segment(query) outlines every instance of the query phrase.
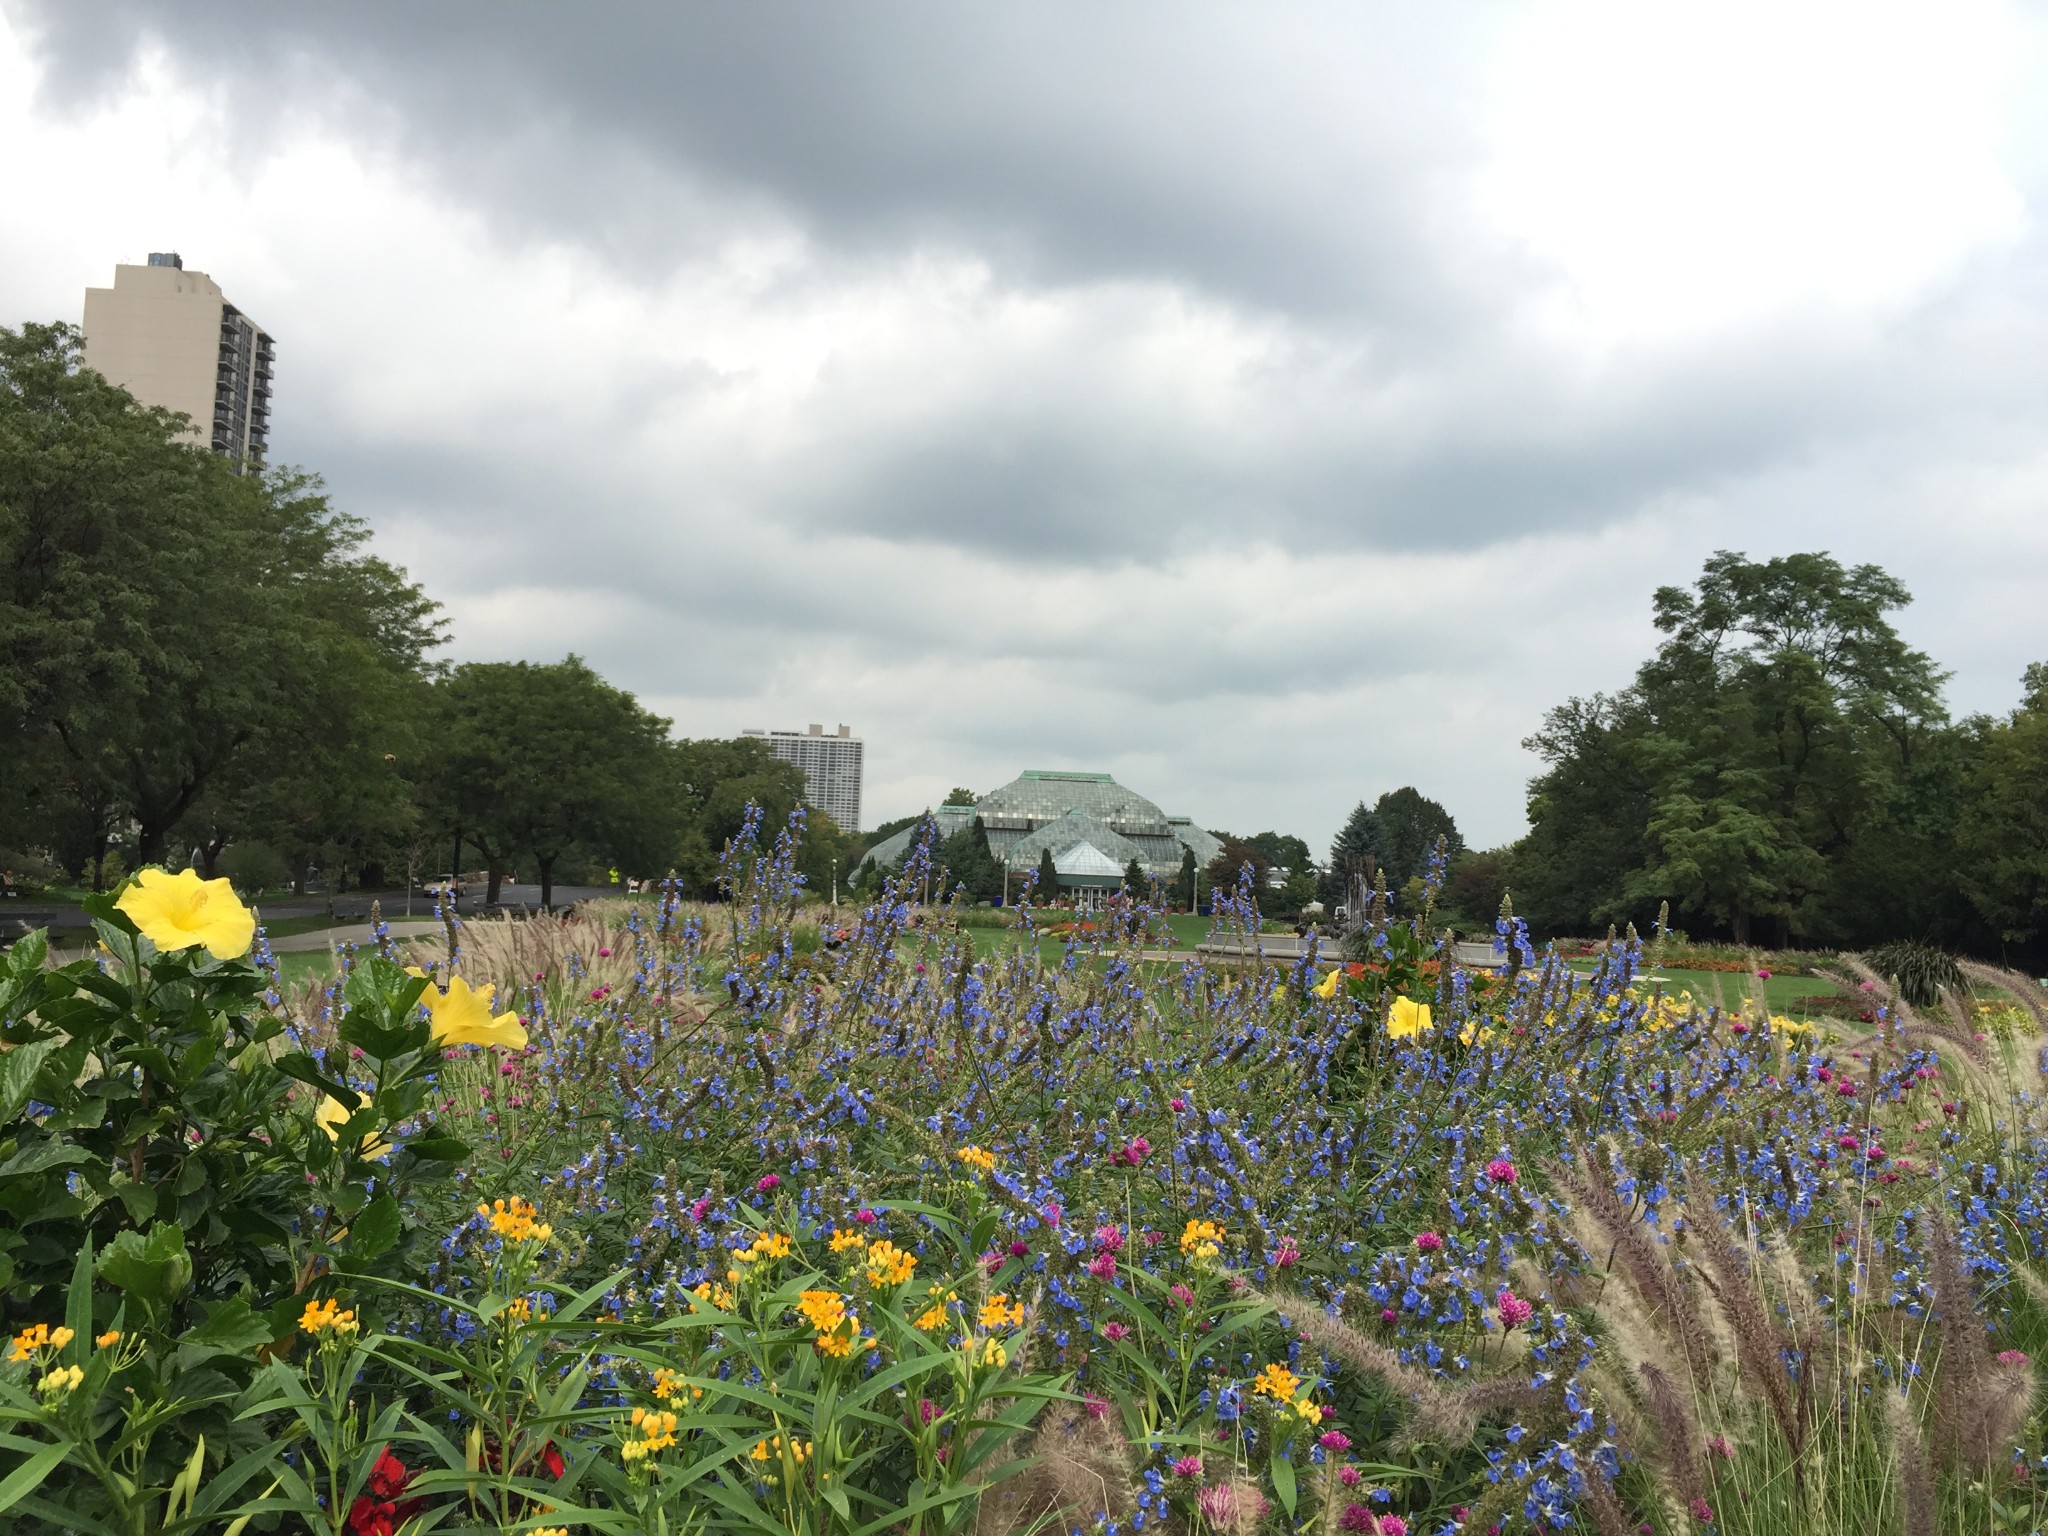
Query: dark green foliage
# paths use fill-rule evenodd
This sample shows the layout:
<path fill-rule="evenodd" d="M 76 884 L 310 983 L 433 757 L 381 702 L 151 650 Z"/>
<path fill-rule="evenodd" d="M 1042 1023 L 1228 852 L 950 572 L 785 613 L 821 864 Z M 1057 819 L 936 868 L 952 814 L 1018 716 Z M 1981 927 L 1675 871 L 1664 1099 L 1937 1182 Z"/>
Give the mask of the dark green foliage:
<path fill-rule="evenodd" d="M 1381 859 L 1391 885 L 1402 886 L 1409 879 L 1424 874 L 1440 837 L 1445 841 L 1447 854 L 1455 856 L 1465 848 L 1453 817 L 1442 805 L 1426 797 L 1410 785 L 1380 795 L 1372 813 L 1380 830 Z"/>
<path fill-rule="evenodd" d="M 183 419 L 147 407 L 80 365 L 80 339 L 74 327 L 30 325 L 0 332 L 0 822 L 0 837 L 63 846 L 93 866 L 132 821 L 142 862 L 196 841 L 215 854 L 227 837 L 256 834 L 281 845 L 390 838 L 410 814 L 396 762 L 409 751 L 407 693 L 441 634 L 434 605 L 398 571 L 363 552 L 367 529 L 330 507 L 316 480 L 289 471 L 238 477 L 223 458 L 178 439 Z"/>
<path fill-rule="evenodd" d="M 1180 871 L 1175 883 L 1173 898 L 1176 902 L 1191 912 L 1195 909 L 1197 898 L 1198 865 L 1192 848 L 1184 847 Z"/>
<path fill-rule="evenodd" d="M 575 656 L 557 664 L 482 663 L 460 666 L 434 690 L 435 780 L 442 824 L 454 826 L 484 855 L 491 874 L 490 899 L 496 900 L 499 874 L 516 858 L 530 859 L 548 905 L 558 860 L 576 850 L 636 871 L 659 871 L 675 842 L 675 754 L 666 741 L 667 722 L 642 710 L 633 696 L 608 685 Z"/>
<path fill-rule="evenodd" d="M 2048 664 L 2036 663 L 2026 669 L 2024 703 L 2005 720 L 1972 722 L 1980 748 L 1967 790 L 1968 808 L 1956 835 L 1964 861 L 1964 887 L 1972 904 L 2003 941 L 2024 944 L 2048 933 Z"/>
<path fill-rule="evenodd" d="M 0 1138 L 9 1151 L 0 1179 L 0 1315 L 9 1327 L 50 1316 L 82 1250 L 98 1253 L 101 1277 L 175 1331 L 231 1301 L 272 1315 L 263 1340 L 288 1334 L 290 1297 L 321 1267 L 377 1272 L 406 1238 L 407 1223 L 392 1219 L 373 1245 L 356 1219 L 372 1206 L 372 1181 L 391 1218 L 402 1218 L 404 1191 L 415 1178 L 444 1173 L 449 1149 L 429 1124 L 430 1071 L 440 1059 L 414 1006 L 425 983 L 374 956 L 360 963 L 348 983 L 339 1047 L 362 1053 L 352 1075 L 376 1079 L 374 1103 L 333 1082 L 321 1059 L 281 1050 L 284 1024 L 262 1001 L 270 978 L 243 960 L 217 961 L 201 948 L 159 953 L 105 896 L 87 902 L 113 963 L 105 970 L 89 959 L 48 971 L 40 934 L 19 942 L 0 962 Z M 294 1078 L 359 1110 L 329 1138 L 287 1102 Z M 381 1162 L 361 1157 L 372 1131 L 408 1119 L 414 1125 L 405 1147 Z"/>
<path fill-rule="evenodd" d="M 956 887 L 963 887 L 970 902 L 999 902 L 1004 895 L 1004 873 L 1002 863 L 991 853 L 982 819 L 978 815 L 971 823 L 948 837 L 939 849 L 938 860 L 946 872 L 943 888 L 948 895 Z"/>
<path fill-rule="evenodd" d="M 1948 990 L 1959 997 L 1968 996 L 1968 983 L 1955 957 L 1937 947 L 1914 941 L 1894 941 L 1867 952 L 1865 959 L 1873 969 L 1895 981 L 1902 996 L 1916 1008 L 1930 1008 L 1939 1004 L 1941 991 Z"/>
<path fill-rule="evenodd" d="M 1149 893 L 1151 882 L 1149 877 L 1138 860 L 1134 857 L 1128 863 L 1123 873 L 1123 884 L 1125 889 L 1133 894 L 1142 896 Z"/>
<path fill-rule="evenodd" d="M 1758 563 L 1725 551 L 1712 557 L 1692 589 L 1665 587 L 1655 595 L 1655 622 L 1667 638 L 1622 695 L 1572 701 L 1552 711 L 1529 745 L 1548 765 L 1530 787 L 1531 834 L 1517 847 L 1517 903 L 1538 929 L 1587 931 L 1629 920 L 1645 927 L 1663 899 L 1686 929 L 1781 945 L 1795 938 L 1838 943 L 1896 934 L 1901 923 L 1949 932 L 1968 918 L 1947 865 L 1965 756 L 1940 702 L 1941 672 L 1902 640 L 1886 616 L 1910 601 L 1903 585 L 1875 566 L 1845 567 L 1825 554 L 1798 554 Z"/>
<path fill-rule="evenodd" d="M 1228 891 L 1237 890 L 1246 865 L 1251 868 L 1251 893 L 1264 905 L 1268 899 L 1268 881 L 1272 867 L 1264 852 L 1252 841 L 1227 835 L 1222 838 L 1223 848 L 1212 860 L 1204 874 L 1213 887 Z"/>
<path fill-rule="evenodd" d="M 971 807 L 976 804 L 978 798 L 972 790 L 962 787 L 954 787 L 948 794 L 942 804 L 946 806 L 959 807 Z"/>
<path fill-rule="evenodd" d="M 1036 888 L 1037 899 L 1043 902 L 1049 902 L 1056 898 L 1060 889 L 1055 863 L 1049 847 L 1041 850 Z"/>
<path fill-rule="evenodd" d="M 1334 908 L 1348 901 L 1351 884 L 1355 880 L 1370 882 L 1373 873 L 1386 857 L 1385 832 L 1375 811 L 1360 800 L 1333 841 L 1328 866 L 1319 883 L 1318 895 L 1327 907 Z"/>

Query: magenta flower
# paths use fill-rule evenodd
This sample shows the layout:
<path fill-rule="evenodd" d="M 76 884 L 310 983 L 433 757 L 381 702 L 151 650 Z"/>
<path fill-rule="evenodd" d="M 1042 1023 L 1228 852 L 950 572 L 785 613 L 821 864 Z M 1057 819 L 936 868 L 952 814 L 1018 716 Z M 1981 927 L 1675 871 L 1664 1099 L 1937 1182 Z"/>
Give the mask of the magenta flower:
<path fill-rule="evenodd" d="M 1114 1321 L 1104 1325 L 1101 1330 L 1102 1336 L 1111 1342 L 1118 1342 L 1129 1336 L 1131 1329 L 1120 1321 Z"/>
<path fill-rule="evenodd" d="M 689 1209 L 692 1220 L 699 1223 L 704 1221 L 711 1208 L 712 1202 L 708 1199 L 698 1199 L 692 1203 Z"/>
<path fill-rule="evenodd" d="M 1188 1478 L 1198 1478 L 1203 1475 L 1203 1463 L 1199 1456 L 1187 1455 L 1173 1462 L 1170 1469 L 1177 1476 Z"/>
<path fill-rule="evenodd" d="M 1510 1330 L 1529 1321 L 1533 1314 L 1533 1303 L 1516 1296 L 1510 1289 L 1503 1287 L 1496 1297 L 1496 1310 L 1504 1328 Z"/>
<path fill-rule="evenodd" d="M 1292 1267 L 1300 1260 L 1300 1249 L 1293 1239 L 1284 1237 L 1271 1257 L 1274 1266 L 1283 1269 Z"/>
<path fill-rule="evenodd" d="M 1704 1498 L 1695 1497 L 1690 1503 L 1689 1510 L 1693 1518 L 1704 1524 L 1711 1524 L 1714 1519 L 1714 1513 L 1711 1507 Z"/>
<path fill-rule="evenodd" d="M 1492 1160 L 1487 1166 L 1486 1172 L 1489 1179 L 1496 1183 L 1514 1184 L 1518 1179 L 1518 1172 L 1514 1162 L 1504 1158 Z"/>
<path fill-rule="evenodd" d="M 1707 1444 L 1708 1450 L 1726 1460 L 1731 1461 L 1735 1459 L 1735 1450 L 1724 1436 L 1717 1434 L 1710 1438 Z"/>
<path fill-rule="evenodd" d="M 1759 979 L 1767 980 L 1771 978 L 1773 973 L 1767 969 L 1760 969 L 1755 973 Z"/>
<path fill-rule="evenodd" d="M 600 958 L 610 958 L 612 954 L 611 948 L 606 947 L 598 949 L 598 954 Z"/>
<path fill-rule="evenodd" d="M 1110 1406 L 1106 1399 L 1091 1393 L 1084 1398 L 1084 1408 L 1091 1419 L 1100 1420 L 1106 1417 Z"/>
<path fill-rule="evenodd" d="M 1379 1522 L 1368 1507 L 1361 1502 L 1348 1503 L 1340 1516 L 1339 1525 L 1343 1531 L 1362 1534 L 1362 1536 L 1377 1536 Z"/>
<path fill-rule="evenodd" d="M 1414 1244 L 1419 1251 L 1429 1253 L 1441 1250 L 1444 1246 L 1444 1238 L 1433 1230 L 1422 1232 L 1415 1237 Z"/>
<path fill-rule="evenodd" d="M 1189 1309 L 1193 1306 L 1195 1298 L 1193 1293 L 1185 1284 L 1175 1283 L 1170 1289 L 1170 1293 L 1181 1306 Z"/>
<path fill-rule="evenodd" d="M 1398 1314 L 1394 1308 L 1383 1308 L 1381 1315 L 1382 1324 L 1391 1325 L 1397 1322 Z"/>
<path fill-rule="evenodd" d="M 761 1178 L 755 1186 L 758 1193 L 769 1193 L 778 1188 L 781 1182 L 778 1175 L 768 1174 Z"/>
<path fill-rule="evenodd" d="M 1408 1527 L 1404 1519 L 1398 1515 L 1389 1514 L 1378 1517 L 1378 1536 L 1407 1536 Z"/>
<path fill-rule="evenodd" d="M 1174 1097 L 1169 1101 L 1171 1110 L 1175 1112 L 1183 1112 L 1187 1107 L 1186 1101 L 1182 1098 L 1178 1097 Z"/>
<path fill-rule="evenodd" d="M 1098 1247 L 1104 1252 L 1110 1254 L 1119 1253 L 1124 1245 L 1125 1237 L 1123 1230 L 1117 1224 L 1105 1224 L 1094 1231 L 1093 1238 Z"/>
<path fill-rule="evenodd" d="M 1362 1474 L 1356 1466 L 1346 1465 L 1339 1469 L 1339 1480 L 1345 1487 L 1356 1487 L 1362 1480 Z"/>
<path fill-rule="evenodd" d="M 1324 1449 L 1332 1451 L 1342 1451 L 1350 1448 L 1351 1443 L 1347 1435 L 1340 1431 L 1334 1430 L 1323 1433 L 1317 1441 Z"/>
<path fill-rule="evenodd" d="M 1086 1266 L 1086 1271 L 1091 1277 L 1105 1281 L 1112 1280 L 1117 1272 L 1117 1259 L 1114 1253 L 1104 1251 L 1096 1254 Z"/>
<path fill-rule="evenodd" d="M 876 1214 L 872 1209 L 863 1207 L 858 1210 L 855 1215 L 855 1221 L 863 1225 L 874 1225 L 878 1219 Z"/>
<path fill-rule="evenodd" d="M 1057 1203 L 1049 1203 L 1043 1209 L 1041 1214 L 1047 1225 L 1056 1228 L 1060 1225 L 1063 1215 L 1063 1207 Z"/>
<path fill-rule="evenodd" d="M 1999 1353 L 1996 1358 L 1998 1364 L 2006 1366 L 2022 1366 L 2029 1363 L 2030 1357 L 2026 1352 L 2016 1349 L 2007 1349 Z"/>
<path fill-rule="evenodd" d="M 1020 1258 L 1027 1256 L 1030 1251 L 1028 1245 L 1020 1240 L 1013 1240 L 1008 1247 L 1008 1256 Z"/>

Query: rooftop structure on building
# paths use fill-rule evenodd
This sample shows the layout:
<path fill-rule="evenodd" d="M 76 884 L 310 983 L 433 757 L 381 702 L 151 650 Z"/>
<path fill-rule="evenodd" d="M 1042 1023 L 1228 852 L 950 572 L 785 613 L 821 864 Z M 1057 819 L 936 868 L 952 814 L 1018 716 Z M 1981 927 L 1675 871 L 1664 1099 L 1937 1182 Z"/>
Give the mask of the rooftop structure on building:
<path fill-rule="evenodd" d="M 274 347 L 272 338 L 226 298 L 218 284 L 203 272 L 185 270 L 177 252 L 152 252 L 146 265 L 116 265 L 113 288 L 87 288 L 84 305 L 85 364 L 147 404 L 182 413 L 190 419 L 188 438 L 232 459 L 238 468 L 261 468 L 267 447 Z"/>
<path fill-rule="evenodd" d="M 863 765 L 863 743 L 846 724 L 837 725 L 836 734 L 827 735 L 822 725 L 813 722 L 803 734 L 792 730 L 746 730 L 743 736 L 765 740 L 773 756 L 796 765 L 804 774 L 806 804 L 828 815 L 841 830 L 851 833 L 859 829 Z"/>
<path fill-rule="evenodd" d="M 1221 851 L 1220 841 L 1185 816 L 1169 816 L 1155 803 L 1120 784 L 1109 773 L 1029 770 L 968 806 L 942 805 L 929 813 L 942 839 L 981 818 L 991 853 L 1015 874 L 1038 869 L 1043 854 L 1050 852 L 1062 886 L 1116 885 L 1134 859 L 1147 874 L 1164 881 L 1178 876 L 1188 851 L 1203 868 Z M 869 850 L 864 857 L 885 868 L 900 864 L 922 830 L 923 818 Z"/>

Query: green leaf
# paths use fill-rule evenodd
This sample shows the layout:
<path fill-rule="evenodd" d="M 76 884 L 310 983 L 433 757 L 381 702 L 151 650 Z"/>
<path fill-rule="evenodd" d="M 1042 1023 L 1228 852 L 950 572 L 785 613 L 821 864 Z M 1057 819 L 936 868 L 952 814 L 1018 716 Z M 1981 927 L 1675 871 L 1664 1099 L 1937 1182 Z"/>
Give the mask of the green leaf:
<path fill-rule="evenodd" d="M 453 1136 L 438 1134 L 431 1134 L 412 1139 L 404 1144 L 405 1149 L 421 1160 L 455 1162 L 465 1161 L 471 1154 L 471 1148 L 467 1143 Z"/>
<path fill-rule="evenodd" d="M 293 1079 L 318 1088 L 338 1100 L 352 1113 L 360 1107 L 363 1097 L 355 1091 L 324 1075 L 311 1056 L 301 1052 L 294 1052 L 279 1057 L 275 1064 L 278 1071 Z"/>
<path fill-rule="evenodd" d="M 352 1257 L 366 1262 L 375 1260 L 395 1246 L 402 1232 L 402 1215 L 396 1200 L 388 1193 L 380 1193 L 351 1224 L 349 1232 L 349 1251 Z"/>
<path fill-rule="evenodd" d="M 8 1052 L 0 1061 L 0 1123 L 12 1122 L 20 1113 L 32 1095 L 34 1081 L 44 1061 L 59 1046 L 56 1040 L 43 1040 L 20 1046 Z"/>
<path fill-rule="evenodd" d="M 187 1368 L 215 1355 L 245 1356 L 275 1337 L 271 1323 L 261 1314 L 254 1312 L 243 1298 L 233 1297 L 217 1305 L 203 1322 L 185 1332 L 178 1340 L 180 1365 Z"/>
<path fill-rule="evenodd" d="M 185 1246 L 183 1229 L 173 1222 L 154 1225 L 147 1236 L 131 1230 L 119 1233 L 98 1260 L 97 1271 L 102 1279 L 149 1305 L 157 1306 L 183 1291 L 192 1279 L 192 1262 Z"/>
<path fill-rule="evenodd" d="M 1297 1491 L 1295 1473 L 1291 1463 L 1283 1456 L 1277 1453 L 1270 1460 L 1270 1472 L 1276 1493 L 1286 1513 L 1292 1518 L 1295 1511 L 1297 1499 Z"/>
<path fill-rule="evenodd" d="M 64 1461 L 70 1449 L 68 1444 L 61 1443 L 43 1447 L 20 1466 L 0 1484 L 0 1511 L 4 1511 L 40 1486 L 49 1473 Z"/>
<path fill-rule="evenodd" d="M 424 1020 L 416 1024 L 404 1023 L 389 1027 L 381 1026 L 360 1012 L 352 1011 L 344 1015 L 337 1029 L 338 1038 L 344 1043 L 360 1048 L 366 1057 L 379 1061 L 386 1061 L 425 1049 L 431 1040 L 431 1024 Z"/>
<path fill-rule="evenodd" d="M 42 1172 L 55 1167 L 88 1164 L 95 1161 L 89 1153 L 58 1138 L 41 1139 L 22 1149 L 0 1166 L 0 1178 L 16 1177 Z"/>

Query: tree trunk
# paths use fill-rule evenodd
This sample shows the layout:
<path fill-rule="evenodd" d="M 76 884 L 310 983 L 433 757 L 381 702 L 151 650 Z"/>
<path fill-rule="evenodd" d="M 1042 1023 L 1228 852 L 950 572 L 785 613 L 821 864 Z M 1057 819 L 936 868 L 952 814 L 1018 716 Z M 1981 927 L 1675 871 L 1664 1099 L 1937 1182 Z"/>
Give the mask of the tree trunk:
<path fill-rule="evenodd" d="M 1738 910 L 1732 915 L 1731 924 L 1735 943 L 1746 947 L 1750 942 L 1750 917 L 1746 910 Z"/>
<path fill-rule="evenodd" d="M 93 841 L 93 855 L 91 863 L 92 881 L 92 889 L 94 893 L 104 892 L 104 867 L 109 841 L 107 834 L 101 833 L 96 835 Z"/>
<path fill-rule="evenodd" d="M 499 903 L 503 871 L 501 860 L 487 855 L 487 903 L 494 906 Z"/>
<path fill-rule="evenodd" d="M 294 856 L 292 863 L 292 888 L 294 896 L 304 896 L 306 889 L 310 865 L 310 855 L 302 852 Z"/>
<path fill-rule="evenodd" d="M 218 878 L 217 862 L 229 840 L 216 832 L 203 840 L 199 847 L 202 868 L 205 878 L 210 879 Z"/>
<path fill-rule="evenodd" d="M 541 894 L 541 904 L 544 911 L 552 911 L 552 870 L 556 856 L 537 857 L 540 876 Z"/>

